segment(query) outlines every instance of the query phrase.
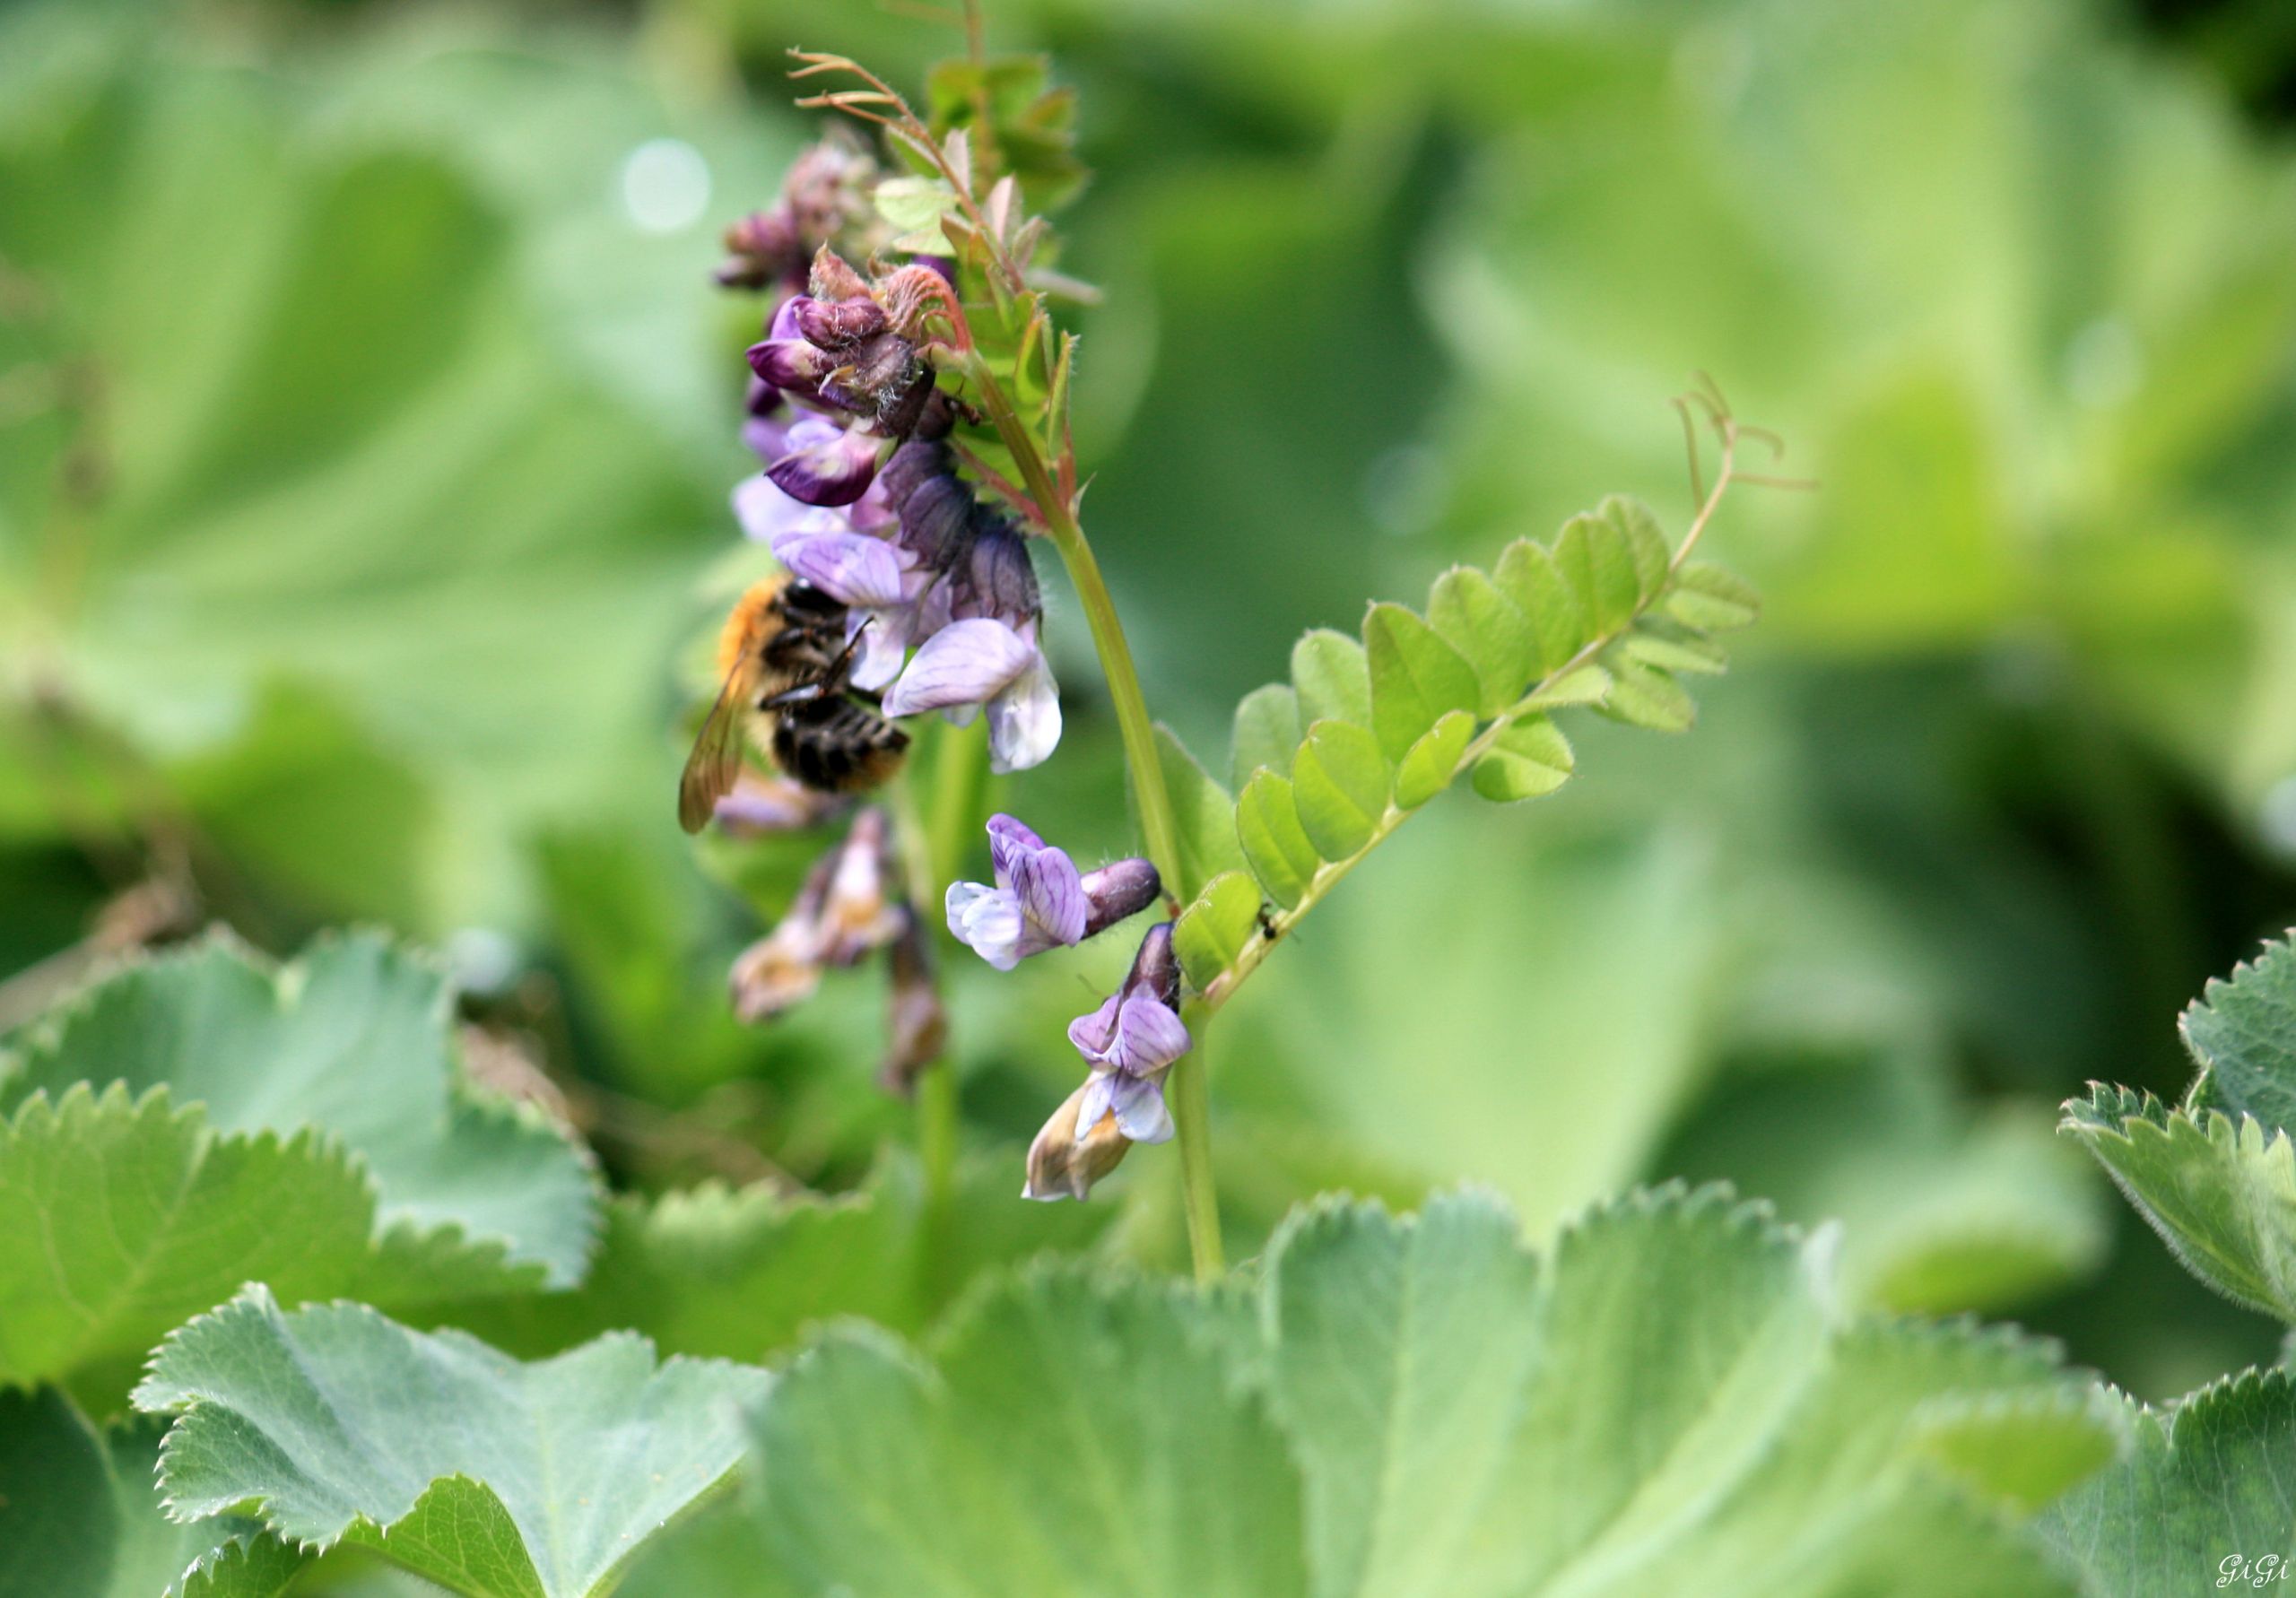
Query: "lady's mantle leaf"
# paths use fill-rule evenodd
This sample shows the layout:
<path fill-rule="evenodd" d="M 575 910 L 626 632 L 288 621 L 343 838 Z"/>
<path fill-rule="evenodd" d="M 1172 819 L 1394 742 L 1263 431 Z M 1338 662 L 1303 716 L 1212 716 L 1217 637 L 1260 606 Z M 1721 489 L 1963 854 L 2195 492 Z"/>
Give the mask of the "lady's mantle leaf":
<path fill-rule="evenodd" d="M 2190 1395 L 2169 1417 L 2126 1403 L 2135 1444 L 2126 1459 L 2062 1498 L 2039 1515 L 2035 1530 L 2083 1575 L 2085 1592 L 2100 1595 L 2277 1588 L 2276 1574 L 2296 1552 L 2296 1386 L 2286 1370 L 2246 1373 Z M 2248 1573 L 2229 1583 L 2218 1579 L 2246 1561 Z"/>
<path fill-rule="evenodd" d="M 2213 1109 L 2170 1111 L 2152 1097 L 2099 1084 L 2088 1099 L 2069 1101 L 2063 1128 L 2082 1139 L 2188 1271 L 2237 1302 L 2296 1324 L 2296 1150 L 2287 1133 L 2244 1115 L 2237 1119 Z"/>
<path fill-rule="evenodd" d="M 1837 1319 L 1816 1255 L 1754 1210 L 1675 1190 L 1626 1200 L 1567 1230 L 1544 1259 L 1521 1249 L 1513 1214 L 1484 1196 L 1447 1198 L 1409 1220 L 1370 1206 L 1317 1204 L 1282 1229 L 1256 1290 L 1230 1286 L 1203 1296 L 1059 1274 L 1025 1277 L 979 1300 L 926 1369 L 881 1339 L 832 1338 L 796 1364 L 762 1410 L 754 1515 L 779 1567 L 804 1590 L 918 1598 L 965 1593 L 1351 1594 L 1697 1592 L 1791 1598 L 1857 1592 L 2022 1598 L 2068 1591 L 2009 1524 L 2014 1507 L 2111 1452 L 2117 1434 L 2039 1345 L 1965 1330 Z M 1996 1472 L 1970 1441 L 2003 1404 L 2048 1408 L 2053 1446 Z"/>
<path fill-rule="evenodd" d="M 554 1286 L 578 1279 L 596 1226 L 596 1185 L 582 1151 L 536 1116 L 476 1098 L 461 1086 L 451 1047 L 451 990 L 436 967 L 378 934 L 361 933 L 317 941 L 297 962 L 276 970 L 227 937 L 212 937 L 187 951 L 129 965 L 39 1023 L 13 1057 L 0 1057 L 0 1111 L 11 1110 L 39 1090 L 58 1098 L 75 1082 L 124 1083 L 133 1096 L 165 1086 L 177 1104 L 204 1103 L 208 1125 L 219 1133 L 330 1133 L 364 1159 L 378 1191 L 381 1225 L 424 1229 L 454 1225 L 474 1238 L 501 1238 L 513 1263 L 542 1264 Z"/>
<path fill-rule="evenodd" d="M 2213 980 L 2180 1020 L 2179 1029 L 2204 1075 L 2192 1092 L 2192 1107 L 2254 1117 L 2268 1128 L 2296 1128 L 2296 946 L 2285 941 L 2269 943 L 2256 960 L 2237 968 L 2231 980 Z"/>
<path fill-rule="evenodd" d="M 248 1521 L 226 1516 L 186 1526 L 166 1518 L 152 1478 L 161 1424 L 141 1417 L 100 1432 L 88 1424 L 57 1388 L 0 1394 L 0 1593 L 49 1598 L 269 1598 L 286 1591 L 306 1559 Z"/>
<path fill-rule="evenodd" d="M 161 1446 L 161 1482 L 172 1515 L 195 1521 L 247 1504 L 274 1534 L 303 1543 L 361 1543 L 469 1598 L 582 1598 L 604 1591 L 641 1543 L 726 1477 L 741 1455 L 740 1406 L 761 1399 L 773 1380 L 764 1371 L 723 1362 L 674 1359 L 659 1364 L 644 1338 L 615 1333 L 549 1360 L 526 1366 L 461 1333 L 415 1333 L 361 1305 L 331 1304 L 284 1314 L 260 1287 L 170 1336 L 134 1397 L 139 1410 L 178 1415 Z"/>

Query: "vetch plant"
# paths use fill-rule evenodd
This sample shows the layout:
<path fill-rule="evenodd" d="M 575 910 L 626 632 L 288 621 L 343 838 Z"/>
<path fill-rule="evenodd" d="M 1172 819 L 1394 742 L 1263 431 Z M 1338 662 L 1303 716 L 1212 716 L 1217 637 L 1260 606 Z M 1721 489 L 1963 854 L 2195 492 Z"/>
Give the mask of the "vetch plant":
<path fill-rule="evenodd" d="M 831 85 L 799 103 L 846 114 L 883 137 L 883 150 L 862 153 L 843 133 L 798 158 L 777 206 L 729 229 L 723 283 L 775 292 L 752 347 L 744 431 L 764 469 L 734 491 L 739 521 L 793 576 L 844 605 L 849 688 L 891 718 L 985 712 L 992 770 L 1024 771 L 1052 755 L 1061 729 L 1057 690 L 1039 644 L 1043 608 L 1029 545 L 1053 546 L 1090 627 L 1121 738 L 1144 855 L 1087 873 L 1010 814 L 990 822 L 993 883 L 961 881 L 952 840 L 929 837 L 915 801 L 892 804 L 915 896 L 944 887 L 950 933 L 998 968 L 1083 939 L 1164 898 L 1168 916 L 1146 934 L 1124 986 L 1070 1029 L 1091 1077 L 1049 1119 L 1029 1156 L 1028 1196 L 1083 1198 L 1134 1142 L 1178 1141 L 1196 1268 L 1207 1280 L 1224 1264 L 1208 1146 L 1205 1047 L 1214 1015 L 1350 871 L 1422 807 L 1459 780 L 1492 803 L 1533 800 L 1563 785 L 1575 760 L 1557 714 L 1584 708 L 1639 726 L 1680 732 L 1695 714 L 1682 679 L 1724 669 L 1720 635 L 1753 621 L 1758 602 L 1744 581 L 1694 556 L 1734 485 L 1783 481 L 1746 470 L 1743 451 L 1779 441 L 1735 419 L 1709 382 L 1680 400 L 1696 508 L 1678 540 L 1640 503 L 1619 497 L 1568 521 L 1551 543 L 1518 538 L 1487 570 L 1457 566 L 1438 579 L 1422 611 L 1375 603 L 1356 637 L 1318 630 L 1293 650 L 1291 682 L 1255 690 L 1237 709 L 1228 786 L 1152 717 L 1117 609 L 1083 524 L 1083 483 L 1068 410 L 1079 343 L 1056 321 L 1057 303 L 1091 291 L 1051 269 L 1058 240 L 1027 200 L 1065 159 L 1059 100 L 987 90 L 978 61 L 953 74 L 981 91 L 939 93 L 923 116 L 887 83 L 848 57 L 798 52 L 795 77 Z M 780 961 L 735 971 L 744 1014 L 763 1018 L 804 993 L 820 960 L 785 977 Z M 945 760 L 937 778 L 959 795 L 930 809 L 960 815 L 967 777 Z M 1719 451 L 1710 484 L 1700 469 L 1701 430 Z M 720 819 L 743 827 L 741 801 L 727 799 Z"/>

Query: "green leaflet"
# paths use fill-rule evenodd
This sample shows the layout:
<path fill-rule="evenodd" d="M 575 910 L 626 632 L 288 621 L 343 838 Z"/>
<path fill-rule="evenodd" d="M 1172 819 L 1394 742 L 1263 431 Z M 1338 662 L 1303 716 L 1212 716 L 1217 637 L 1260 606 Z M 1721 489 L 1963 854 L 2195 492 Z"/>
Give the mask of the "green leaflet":
<path fill-rule="evenodd" d="M 1612 652 L 1610 690 L 1596 708 L 1600 713 L 1622 723 L 1653 731 L 1677 733 L 1688 730 L 1695 719 L 1695 705 L 1687 693 L 1664 671 L 1617 656 L 1624 653 L 1623 647 Z"/>
<path fill-rule="evenodd" d="M 1301 740 L 1302 727 L 1298 692 L 1288 684 L 1265 684 L 1243 697 L 1235 712 L 1231 744 L 1231 779 L 1239 795 L 1248 786 L 1254 774 L 1263 768 L 1288 777 L 1292 756 Z"/>
<path fill-rule="evenodd" d="M 1237 806 L 1237 826 L 1239 842 L 1251 871 L 1274 900 L 1287 910 L 1299 903 L 1322 862 L 1300 821 L 1292 783 L 1272 770 L 1263 770 L 1254 777 L 1240 794 Z"/>
<path fill-rule="evenodd" d="M 1398 765 L 1396 782 L 1396 803 L 1400 809 L 1415 809 L 1448 786 L 1474 734 L 1475 719 L 1465 710 L 1449 710 L 1411 746 Z"/>
<path fill-rule="evenodd" d="M 739 1405 L 761 1399 L 773 1381 L 764 1371 L 718 1361 L 657 1359 L 644 1338 L 615 1333 L 549 1360 L 526 1366 L 460 1333 L 416 1333 L 358 1304 L 333 1304 L 283 1314 L 267 1291 L 257 1288 L 180 1329 L 161 1346 L 135 1398 L 139 1410 L 177 1416 L 163 1446 L 160 1480 L 174 1514 L 195 1522 L 245 1503 L 279 1537 L 307 1543 L 360 1542 L 469 1598 L 584 1598 L 604 1592 L 643 1541 L 717 1485 L 740 1458 Z"/>
<path fill-rule="evenodd" d="M 1305 633 L 1294 646 L 1292 656 L 1292 682 L 1297 695 L 1299 717 L 1304 725 L 1329 718 L 1368 727 L 1371 722 L 1371 691 L 1369 663 L 1363 647 L 1352 638 L 1329 629 L 1317 629 Z"/>
<path fill-rule="evenodd" d="M 1539 638 L 1527 616 L 1490 578 L 1472 567 L 1456 567 L 1438 579 L 1431 593 L 1427 616 L 1439 635 L 1473 665 L 1482 689 L 1476 714 L 1484 718 L 1496 716 L 1519 698 L 1538 669 L 1543 651 Z"/>
<path fill-rule="evenodd" d="M 1530 622 L 1539 644 L 1538 671 L 1548 674 L 1557 670 L 1574 656 L 1589 635 L 1589 625 L 1582 602 L 1567 582 L 1547 549 L 1527 539 L 1518 539 L 1507 547 L 1494 570 L 1495 582 Z"/>
<path fill-rule="evenodd" d="M 1554 563 L 1579 604 L 1593 634 L 1613 633 L 1625 626 L 1639 608 L 1642 596 L 1632 549 L 1622 527 L 1596 512 L 1573 517 L 1564 526 L 1554 546 Z"/>
<path fill-rule="evenodd" d="M 1600 1590 L 1796 1598 L 1854 1592 L 2024 1598 L 2071 1591 L 2009 1524 L 2015 1507 L 2111 1454 L 2118 1431 L 2042 1345 L 1962 1328 L 1836 1320 L 1813 1255 L 1752 1209 L 1677 1190 L 1625 1199 L 1568 1229 L 1545 1257 L 1525 1253 L 1506 1207 L 1475 1194 L 1439 1199 L 1413 1220 L 1329 1201 L 1297 1212 L 1274 1239 L 1258 1281 L 1205 1293 L 1047 1271 L 1026 1274 L 978 1300 L 925 1361 L 878 1335 L 835 1334 L 793 1366 L 761 1413 L 751 1517 L 793 1586 L 874 1598 L 998 1593 L 1500 1595 Z M 1998 1462 L 1977 1446 L 1996 1411 L 2012 1406 L 2053 1417 L 2050 1445 Z"/>
<path fill-rule="evenodd" d="M 1370 681 L 1372 726 L 1382 751 L 1390 762 L 1399 762 L 1413 743 L 1449 711 L 1474 714 L 1481 694 L 1475 671 L 1427 622 L 1403 606 L 1382 603 L 1370 606 L 1363 626 Z"/>
<path fill-rule="evenodd" d="M 1233 962 L 1256 929 L 1262 901 L 1253 878 L 1244 872 L 1228 872 L 1213 879 L 1183 912 L 1173 930 L 1173 944 L 1187 978 L 1202 992 Z"/>
<path fill-rule="evenodd" d="M 0 1067 L 0 1109 L 13 1109 L 36 1090 L 57 1097 L 76 1082 L 122 1083 L 134 1094 L 165 1086 L 177 1103 L 202 1102 L 209 1125 L 222 1133 L 318 1130 L 337 1138 L 365 1162 L 376 1185 L 380 1225 L 422 1229 L 457 1227 L 474 1239 L 501 1238 L 512 1264 L 542 1265 L 552 1284 L 569 1285 L 580 1275 L 596 1221 L 596 1184 L 585 1152 L 533 1112 L 477 1097 L 462 1085 L 453 1051 L 450 987 L 436 965 L 378 934 L 356 933 L 317 939 L 296 962 L 275 969 L 225 935 L 210 936 L 185 951 L 133 962 L 43 1018 Z"/>
<path fill-rule="evenodd" d="M 1157 749 L 1178 830 L 1181 881 L 1166 887 L 1183 900 L 1194 897 L 1212 877 L 1223 871 L 1242 869 L 1244 863 L 1235 834 L 1232 799 L 1169 728 L 1159 724 L 1156 729 Z"/>
<path fill-rule="evenodd" d="M 1542 796 L 1561 787 L 1572 773 L 1576 758 L 1567 740 L 1545 716 L 1528 716 L 1508 728 L 1475 764 L 1470 776 L 1476 794 L 1497 803 L 1511 803 Z"/>
<path fill-rule="evenodd" d="M 1389 769 L 1370 733 L 1352 723 L 1326 720 L 1313 725 L 1293 762 L 1293 797 L 1302 830 L 1319 855 L 1333 862 L 1349 858 L 1367 847 L 1388 808 Z"/>
<path fill-rule="evenodd" d="M 247 1519 L 227 1516 L 186 1525 L 167 1518 L 153 1481 L 161 1424 L 139 1416 L 101 1431 L 91 1426 L 56 1388 L 0 1393 L 0 1507 L 8 1533 L 0 1538 L 0 1592 L 39 1598 L 273 1598 L 287 1590 L 306 1559 Z"/>
<path fill-rule="evenodd" d="M 1672 616 L 1686 624 L 1707 630 L 1729 630 L 1751 625 L 1760 616 L 1760 597 L 1751 585 L 1718 564 L 1694 560 L 1684 563 L 1677 572 L 1665 607 Z"/>

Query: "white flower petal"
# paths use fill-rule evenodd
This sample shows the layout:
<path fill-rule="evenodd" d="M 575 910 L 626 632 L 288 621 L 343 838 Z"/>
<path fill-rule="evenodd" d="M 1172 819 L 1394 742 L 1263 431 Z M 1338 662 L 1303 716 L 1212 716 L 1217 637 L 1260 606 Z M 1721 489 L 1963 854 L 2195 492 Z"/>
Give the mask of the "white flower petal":
<path fill-rule="evenodd" d="M 987 704 L 992 771 L 999 775 L 1033 768 L 1049 757 L 1058 743 L 1063 724 L 1057 686 L 1039 654 L 1028 670 Z"/>

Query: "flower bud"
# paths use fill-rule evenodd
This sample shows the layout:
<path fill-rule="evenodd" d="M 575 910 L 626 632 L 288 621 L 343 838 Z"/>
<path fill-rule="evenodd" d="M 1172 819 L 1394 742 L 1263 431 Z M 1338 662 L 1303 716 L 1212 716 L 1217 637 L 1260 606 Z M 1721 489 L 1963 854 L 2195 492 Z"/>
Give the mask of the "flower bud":
<path fill-rule="evenodd" d="M 817 394 L 822 379 L 836 369 L 835 360 L 809 342 L 797 338 L 773 338 L 751 345 L 744 353 L 757 379 L 777 390 L 789 390 L 809 397 Z"/>
<path fill-rule="evenodd" d="M 987 505 L 976 505 L 970 525 L 973 541 L 966 589 L 971 600 L 964 613 L 991 617 L 1027 634 L 1042 614 L 1041 592 L 1024 539 L 1002 513 Z"/>
<path fill-rule="evenodd" d="M 926 478 L 900 501 L 900 542 L 925 564 L 936 570 L 948 569 L 958 555 L 967 550 L 974 506 L 971 491 L 952 473 Z"/>
<path fill-rule="evenodd" d="M 715 270 L 715 279 L 722 287 L 762 289 L 792 274 L 805 256 L 795 219 L 787 204 L 745 215 L 728 226 L 722 239 L 728 258 Z"/>
<path fill-rule="evenodd" d="M 913 437 L 897 447 L 879 473 L 887 502 L 897 511 L 902 510 L 909 497 L 930 479 L 955 474 L 956 459 L 944 442 Z"/>
<path fill-rule="evenodd" d="M 1090 938 L 1152 905 L 1161 894 L 1161 882 L 1155 866 L 1144 858 L 1126 858 L 1083 874 L 1081 885 L 1090 908 L 1083 935 Z"/>
<path fill-rule="evenodd" d="M 864 277 L 824 242 L 816 252 L 811 266 L 808 288 L 811 298 L 834 304 L 869 298 L 869 283 Z"/>
<path fill-rule="evenodd" d="M 1080 1127 L 1079 1118 L 1088 1088 L 1081 1088 L 1065 1101 L 1040 1130 L 1028 1153 L 1023 1198 L 1044 1201 L 1086 1198 L 1092 1187 L 1119 1164 L 1131 1146 L 1111 1114 L 1104 1114 L 1094 1123 Z"/>
<path fill-rule="evenodd" d="M 886 330 L 888 320 L 884 310 L 865 293 L 859 297 L 839 300 L 820 298 L 803 298 L 796 318 L 800 335 L 824 350 L 842 351 Z"/>

